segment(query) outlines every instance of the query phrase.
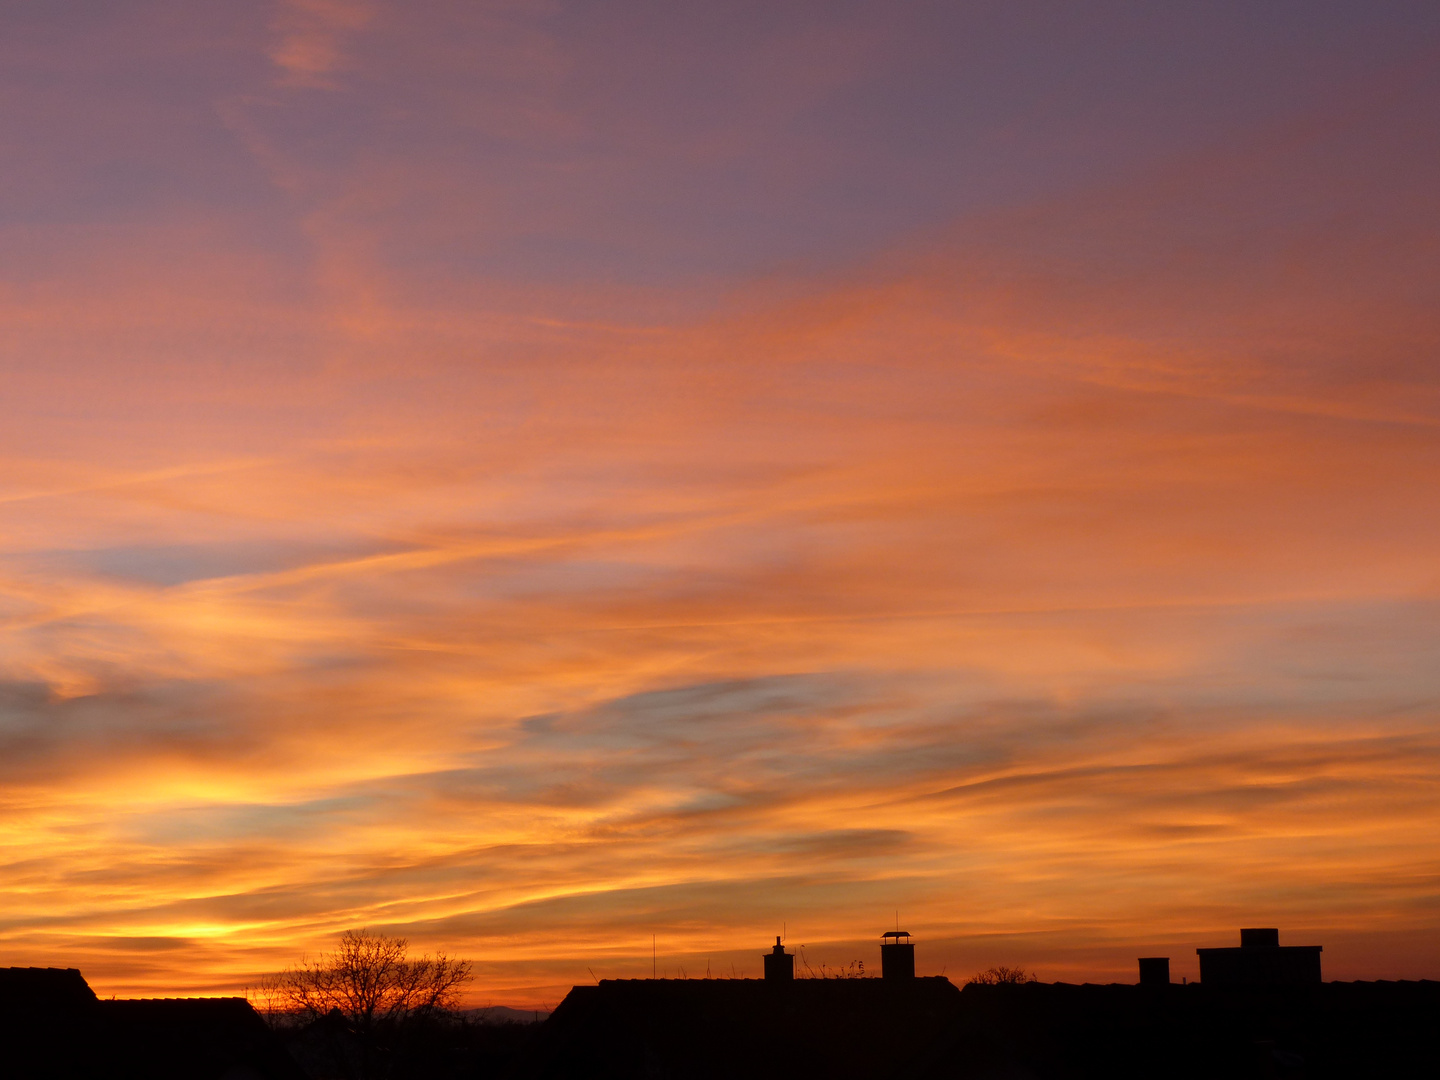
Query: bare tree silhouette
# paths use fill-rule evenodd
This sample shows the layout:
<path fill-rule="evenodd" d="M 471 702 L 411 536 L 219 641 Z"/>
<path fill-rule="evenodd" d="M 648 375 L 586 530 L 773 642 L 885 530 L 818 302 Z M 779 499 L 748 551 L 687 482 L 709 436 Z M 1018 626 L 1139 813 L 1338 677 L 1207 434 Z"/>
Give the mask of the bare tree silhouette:
<path fill-rule="evenodd" d="M 266 981 L 264 989 L 272 1011 L 317 1023 L 326 1031 L 336 1067 L 345 1075 L 364 1080 L 388 1075 L 416 1026 L 454 1008 L 461 986 L 472 977 L 470 961 L 451 958 L 443 954 L 409 959 L 407 939 L 373 934 L 364 929 L 344 932 L 336 951 L 305 959 Z"/>

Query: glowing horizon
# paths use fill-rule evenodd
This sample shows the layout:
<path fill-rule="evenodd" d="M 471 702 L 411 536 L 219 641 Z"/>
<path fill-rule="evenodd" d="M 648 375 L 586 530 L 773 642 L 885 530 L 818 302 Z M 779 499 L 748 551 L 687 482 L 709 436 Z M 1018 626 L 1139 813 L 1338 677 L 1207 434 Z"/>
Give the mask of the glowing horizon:
<path fill-rule="evenodd" d="M 1175 978 L 1195 975 L 1194 947 L 1232 943 L 1241 925 L 1279 925 L 1284 943 L 1323 944 L 1325 978 L 1435 977 L 1440 968 L 1440 231 L 1435 14 L 1422 6 L 1056 12 L 1030 22 L 1016 7 L 737 6 L 722 15 L 639 5 L 433 5 L 301 0 L 286 4 L 7 12 L 1 50 L 11 97 L 0 274 L 0 964 L 77 966 L 102 995 L 233 993 L 360 926 L 473 960 L 475 1004 L 553 1005 L 571 983 L 649 972 L 652 933 L 669 972 L 750 971 L 782 925 L 812 964 L 868 963 L 899 912 L 923 975 L 1018 963 L 1049 979 L 1132 980 L 1135 956 L 1170 954 Z"/>

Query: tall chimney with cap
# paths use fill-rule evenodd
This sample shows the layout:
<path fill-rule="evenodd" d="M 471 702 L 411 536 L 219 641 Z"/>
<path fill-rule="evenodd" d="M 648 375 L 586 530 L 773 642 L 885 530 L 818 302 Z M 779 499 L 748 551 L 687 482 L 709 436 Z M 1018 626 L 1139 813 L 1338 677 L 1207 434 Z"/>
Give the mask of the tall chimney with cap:
<path fill-rule="evenodd" d="M 915 972 L 914 946 L 907 931 L 886 931 L 882 936 L 881 954 L 882 979 L 914 979 Z"/>
<path fill-rule="evenodd" d="M 794 977 L 794 955 L 786 952 L 781 942 L 781 938 L 777 935 L 775 945 L 772 951 L 764 956 L 764 977 L 766 981 L 792 981 Z"/>

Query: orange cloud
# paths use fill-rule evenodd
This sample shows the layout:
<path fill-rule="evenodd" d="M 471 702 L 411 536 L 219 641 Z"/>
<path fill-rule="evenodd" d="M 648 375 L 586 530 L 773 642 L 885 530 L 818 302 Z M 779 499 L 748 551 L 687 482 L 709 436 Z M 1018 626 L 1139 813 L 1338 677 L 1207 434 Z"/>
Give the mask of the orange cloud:
<path fill-rule="evenodd" d="M 1255 919 L 1325 942 L 1332 977 L 1434 975 L 1440 771 L 1435 718 L 1440 470 L 1431 161 L 1395 134 L 1415 118 L 1387 97 L 1334 124 L 1284 127 L 1098 188 L 973 216 L 833 269 L 652 285 L 478 269 L 432 256 L 455 221 L 497 245 L 511 235 L 472 196 L 468 166 L 421 144 L 410 159 L 373 148 L 337 164 L 288 131 L 285 109 L 231 97 L 231 131 L 278 203 L 214 219 L 182 209 L 103 233 L 9 230 L 45 256 L 8 275 L 2 294 L 7 389 L 0 455 L 0 946 L 10 963 L 77 963 L 102 993 L 234 992 L 355 925 L 390 929 L 477 959 L 484 999 L 543 1004 L 586 976 L 642 973 L 652 932 L 668 971 L 743 970 L 783 924 L 813 963 L 846 964 L 900 911 L 930 972 L 1018 961 L 1048 977 L 1127 978 L 1135 955 L 1167 949 L 1177 962 Z M 271 57 L 291 86 L 337 86 L 349 42 L 391 11 L 303 3 L 280 13 Z M 584 134 L 561 94 L 566 68 L 543 45 L 521 112 L 559 146 Z M 486 98 L 484 131 L 521 138 Z"/>

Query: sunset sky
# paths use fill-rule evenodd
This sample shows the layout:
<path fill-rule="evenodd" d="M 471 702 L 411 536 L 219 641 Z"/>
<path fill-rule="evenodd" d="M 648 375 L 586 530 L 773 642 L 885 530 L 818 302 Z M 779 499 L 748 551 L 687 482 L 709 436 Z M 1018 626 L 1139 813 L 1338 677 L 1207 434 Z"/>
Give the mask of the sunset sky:
<path fill-rule="evenodd" d="M 755 974 L 776 933 L 813 965 L 878 964 L 878 935 L 897 924 L 916 935 L 921 975 L 1022 965 L 1046 980 L 1133 981 L 1137 955 L 1171 955 L 1174 977 L 1197 977 L 1195 947 L 1238 943 L 1239 926 L 1280 926 L 1282 944 L 1323 944 L 1326 979 L 1440 977 L 1440 13 L 1436 3 L 442 2 L 16 2 L 0 18 L 0 965 L 78 966 L 102 996 L 235 993 L 361 926 L 473 959 L 475 1004 L 552 1005 L 577 981 L 650 974 L 652 941 L 662 974 Z"/>

